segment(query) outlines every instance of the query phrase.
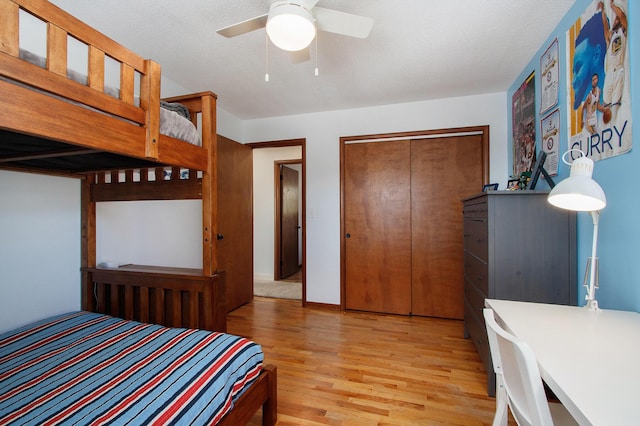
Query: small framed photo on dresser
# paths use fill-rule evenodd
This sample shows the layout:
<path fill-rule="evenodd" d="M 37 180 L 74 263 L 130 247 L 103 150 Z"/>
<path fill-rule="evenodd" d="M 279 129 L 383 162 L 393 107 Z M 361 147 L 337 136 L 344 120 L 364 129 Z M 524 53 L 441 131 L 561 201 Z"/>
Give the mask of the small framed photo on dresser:
<path fill-rule="evenodd" d="M 483 187 L 482 191 L 485 192 L 498 190 L 499 183 L 492 183 L 490 184 L 485 184 Z"/>

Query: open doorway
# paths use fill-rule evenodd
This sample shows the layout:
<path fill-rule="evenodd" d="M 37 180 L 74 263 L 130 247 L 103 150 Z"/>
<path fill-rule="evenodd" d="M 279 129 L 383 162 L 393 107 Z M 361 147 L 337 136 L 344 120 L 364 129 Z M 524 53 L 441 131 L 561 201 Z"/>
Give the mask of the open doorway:
<path fill-rule="evenodd" d="M 305 241 L 306 237 L 305 226 L 305 178 L 304 139 L 268 142 L 247 144 L 253 148 L 254 174 L 253 195 L 254 203 L 254 296 L 277 297 L 302 300 L 303 307 L 306 303 L 305 272 Z M 285 185 L 281 185 L 280 176 L 281 168 L 287 176 Z M 284 270 L 281 262 L 286 262 Z"/>

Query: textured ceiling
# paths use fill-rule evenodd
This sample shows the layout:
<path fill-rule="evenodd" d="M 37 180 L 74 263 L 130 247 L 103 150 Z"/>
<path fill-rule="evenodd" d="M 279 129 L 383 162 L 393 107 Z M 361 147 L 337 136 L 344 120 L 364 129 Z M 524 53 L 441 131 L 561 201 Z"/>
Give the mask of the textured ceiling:
<path fill-rule="evenodd" d="M 259 30 L 230 39 L 217 35 L 216 29 L 268 12 L 270 0 L 90 0 L 50 0 L 55 4 L 142 56 L 160 62 L 165 76 L 193 92 L 210 90 L 218 94 L 219 106 L 240 119 L 259 118 L 506 91 L 576 0 L 319 0 L 318 6 L 371 17 L 375 22 L 369 38 L 363 40 L 327 33 L 319 33 L 317 49 L 311 44 L 311 61 L 293 65 L 288 55 L 271 44 L 268 49 L 268 70 L 271 79 L 267 84 L 263 78 L 267 67 L 265 31 Z M 313 76 L 317 58 L 319 76 Z"/>

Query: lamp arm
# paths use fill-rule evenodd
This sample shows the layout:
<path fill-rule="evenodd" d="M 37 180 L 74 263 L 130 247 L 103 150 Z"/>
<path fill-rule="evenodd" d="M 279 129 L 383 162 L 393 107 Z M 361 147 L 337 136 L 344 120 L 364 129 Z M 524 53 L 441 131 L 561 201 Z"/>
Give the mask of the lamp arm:
<path fill-rule="evenodd" d="M 592 253 L 590 262 L 589 281 L 587 292 L 587 305 L 590 309 L 597 310 L 598 308 L 597 302 L 595 299 L 596 275 L 598 271 L 597 262 L 597 250 L 598 234 L 600 211 L 591 211 L 594 229 L 593 232 Z"/>

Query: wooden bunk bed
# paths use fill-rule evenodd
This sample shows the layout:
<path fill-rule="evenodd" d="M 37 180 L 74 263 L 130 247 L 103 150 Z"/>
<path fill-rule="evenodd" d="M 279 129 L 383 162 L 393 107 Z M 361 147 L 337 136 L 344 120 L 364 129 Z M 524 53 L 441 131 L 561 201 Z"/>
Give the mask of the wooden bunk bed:
<path fill-rule="evenodd" d="M 82 294 L 82 309 L 146 323 L 226 332 L 226 314 L 223 275 L 218 273 L 216 248 L 216 95 L 206 92 L 164 100 L 187 106 L 192 123 L 201 122 L 201 146 L 161 134 L 160 66 L 151 60 L 145 60 L 47 1 L 41 0 L 0 0 L 0 169 L 68 176 L 81 178 L 82 232 L 81 258 Z M 101 268 L 96 263 L 96 202 L 150 199 L 202 199 L 203 270 L 133 265 L 115 268 Z M 277 416 L 276 367 L 266 365 L 258 378 L 241 396 L 233 410 L 222 419 L 221 424 L 244 424 L 263 406 L 263 424 L 274 424 Z M 19 39 L 20 14 L 26 12 L 46 23 L 46 60 L 43 68 L 24 58 Z M 88 46 L 86 85 L 69 78 L 67 41 L 71 37 Z M 108 57 L 120 65 L 120 79 L 117 98 L 108 92 L 105 82 L 105 61 Z"/>

